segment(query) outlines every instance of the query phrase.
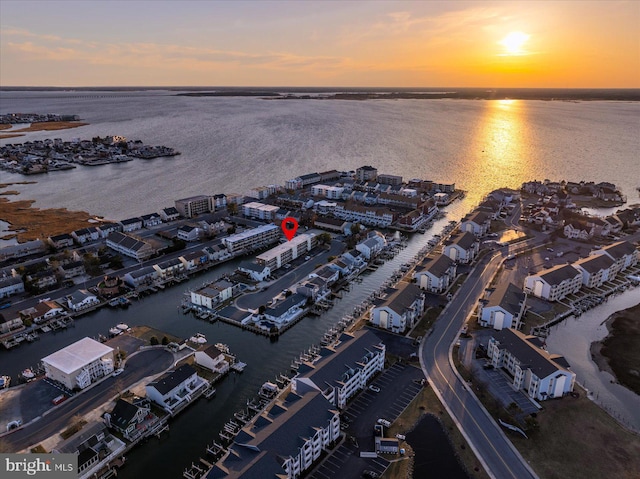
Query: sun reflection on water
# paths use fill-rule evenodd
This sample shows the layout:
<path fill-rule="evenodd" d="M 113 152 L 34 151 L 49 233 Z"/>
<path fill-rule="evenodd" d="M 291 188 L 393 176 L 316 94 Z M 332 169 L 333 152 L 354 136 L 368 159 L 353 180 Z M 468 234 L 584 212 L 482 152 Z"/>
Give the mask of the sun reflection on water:
<path fill-rule="evenodd" d="M 521 101 L 509 99 L 503 100 L 487 101 L 485 110 L 479 121 L 474 140 L 477 153 L 473 159 L 471 175 L 474 179 L 477 186 L 476 191 L 488 191 L 509 185 L 517 189 L 523 177 L 528 177 L 533 173 L 531 152 L 524 146 L 530 144 L 526 105 Z"/>

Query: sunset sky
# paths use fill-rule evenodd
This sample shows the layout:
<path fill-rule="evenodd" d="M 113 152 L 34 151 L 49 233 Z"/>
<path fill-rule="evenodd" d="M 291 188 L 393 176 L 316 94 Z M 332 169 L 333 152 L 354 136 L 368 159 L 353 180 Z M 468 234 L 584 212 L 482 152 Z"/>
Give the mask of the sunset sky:
<path fill-rule="evenodd" d="M 412 1 L 283 1 L 58 1 L 0 0 L 0 86 L 316 86 L 636 88 L 640 87 L 640 1 Z"/>

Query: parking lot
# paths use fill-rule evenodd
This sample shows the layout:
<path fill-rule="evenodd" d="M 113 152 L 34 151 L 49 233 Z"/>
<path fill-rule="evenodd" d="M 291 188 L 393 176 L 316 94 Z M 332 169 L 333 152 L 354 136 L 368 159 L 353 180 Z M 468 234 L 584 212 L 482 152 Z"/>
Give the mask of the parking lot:
<path fill-rule="evenodd" d="M 419 368 L 405 364 L 397 363 L 380 374 L 371 384 L 381 388 L 379 393 L 366 389 L 354 398 L 342 414 L 342 420 L 349 425 L 344 431 L 346 435 L 344 442 L 314 470 L 310 477 L 315 479 L 342 478 L 359 478 L 366 469 L 381 474 L 385 471 L 390 462 L 381 457 L 365 458 L 360 457 L 360 452 L 375 452 L 375 446 L 373 428 L 379 418 L 384 418 L 393 423 L 423 387 L 420 383 L 424 376 Z M 406 424 L 407 429 L 412 425 Z"/>

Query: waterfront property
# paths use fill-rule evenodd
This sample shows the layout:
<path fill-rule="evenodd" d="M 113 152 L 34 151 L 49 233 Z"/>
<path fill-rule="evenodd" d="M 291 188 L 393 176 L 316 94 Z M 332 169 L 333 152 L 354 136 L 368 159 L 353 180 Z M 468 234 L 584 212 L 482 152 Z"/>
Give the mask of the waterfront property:
<path fill-rule="evenodd" d="M 571 265 L 558 265 L 554 267 L 526 277 L 525 279 L 524 288 L 525 293 L 532 294 L 537 297 L 551 301 L 558 301 L 570 294 L 578 292 L 582 285 L 582 274 L 576 268 Z"/>
<path fill-rule="evenodd" d="M 8 297 L 17 294 L 25 292 L 24 286 L 24 282 L 20 276 L 5 276 L 0 278 L 0 299 Z"/>
<path fill-rule="evenodd" d="M 390 288 L 386 291 L 387 297 L 379 302 L 373 309 L 371 315 L 371 323 L 380 328 L 389 330 L 395 333 L 403 333 L 412 328 L 421 317 L 424 310 L 425 294 L 416 284 L 410 283 L 396 288 Z"/>
<path fill-rule="evenodd" d="M 258 227 L 228 236 L 222 240 L 228 251 L 232 254 L 247 252 L 275 243 L 281 236 L 280 228 L 273 224 L 266 224 Z"/>
<path fill-rule="evenodd" d="M 215 464 L 206 476 L 207 479 L 217 479 L 242 477 L 295 479 L 310 468 L 330 446 L 336 442 L 340 435 L 340 422 L 339 413 L 325 397 L 312 387 L 306 385 L 284 395 L 240 430 L 226 454 L 219 462 Z"/>
<path fill-rule="evenodd" d="M 92 307 L 97 305 L 101 302 L 95 295 L 91 293 L 87 290 L 81 289 L 82 290 L 77 290 L 68 296 L 66 297 L 67 301 L 67 307 L 74 312 L 78 312 Z"/>
<path fill-rule="evenodd" d="M 269 221 L 271 221 L 275 219 L 276 212 L 279 210 L 279 206 L 270 205 L 257 202 L 250 202 L 242 205 L 243 215 L 247 217 L 252 218 Z"/>
<path fill-rule="evenodd" d="M 426 257 L 416 268 L 412 276 L 416 279 L 419 287 L 429 292 L 438 294 L 443 292 L 452 284 L 456 274 L 457 268 L 456 263 L 446 256 L 441 254 L 435 257 Z"/>
<path fill-rule="evenodd" d="M 215 373 L 223 374 L 228 373 L 230 366 L 223 352 L 218 349 L 216 345 L 210 345 L 195 352 L 195 363 Z"/>
<path fill-rule="evenodd" d="M 614 265 L 614 260 L 606 254 L 599 255 L 592 255 L 581 259 L 573 263 L 574 267 L 582 273 L 582 284 L 588 288 L 592 288 L 600 286 L 611 279 L 613 279 L 612 268 Z"/>
<path fill-rule="evenodd" d="M 257 264 L 269 267 L 272 272 L 286 264 L 303 255 L 312 249 L 317 243 L 316 235 L 309 233 L 305 233 L 295 237 L 290 241 L 281 244 L 257 256 L 256 259 Z"/>
<path fill-rule="evenodd" d="M 526 296 L 520 288 L 509 282 L 500 282 L 493 291 L 487 292 L 488 297 L 480 301 L 478 312 L 478 320 L 481 326 L 488 327 L 498 330 L 505 328 L 510 328 L 519 329 L 526 305 Z"/>
<path fill-rule="evenodd" d="M 615 262 L 611 267 L 611 276 L 613 277 L 623 270 L 638 263 L 639 250 L 632 244 L 626 241 L 620 241 L 602 248 L 592 251 L 590 255 L 607 255 Z"/>
<path fill-rule="evenodd" d="M 491 221 L 489 214 L 483 211 L 477 210 L 465 217 L 460 224 L 461 231 L 471 233 L 475 236 L 484 236 L 489 230 Z"/>
<path fill-rule="evenodd" d="M 171 414 L 175 413 L 180 406 L 189 403 L 197 392 L 205 387 L 206 381 L 198 376 L 196 370 L 188 364 L 185 364 L 172 371 L 166 373 L 156 380 L 146 385 L 145 389 L 147 398 L 157 404 Z"/>
<path fill-rule="evenodd" d="M 322 347 L 318 356 L 312 360 L 303 362 L 298 367 L 297 375 L 292 379 L 292 391 L 305 390 L 310 386 L 322 391 L 323 395 L 337 408 L 342 409 L 346 406 L 347 401 L 359 391 L 365 388 L 370 379 L 377 373 L 384 370 L 385 346 L 375 334 L 366 330 L 360 330 L 353 333 L 342 333 L 335 344 Z"/>
<path fill-rule="evenodd" d="M 387 246 L 387 242 L 384 236 L 380 232 L 375 231 L 375 232 L 370 233 L 367 239 L 357 244 L 355 248 L 358 251 L 368 260 L 370 260 L 376 256 Z"/>
<path fill-rule="evenodd" d="M 111 412 L 104 414 L 105 423 L 110 427 L 121 433 L 124 437 L 130 441 L 134 440 L 144 433 L 139 426 L 150 419 L 150 402 L 146 399 L 139 399 L 131 402 L 125 399 L 119 398 Z"/>
<path fill-rule="evenodd" d="M 271 274 L 271 269 L 267 266 L 248 261 L 244 261 L 239 265 L 238 270 L 239 271 L 246 274 L 250 277 L 255 281 L 263 281 L 267 279 Z"/>
<path fill-rule="evenodd" d="M 473 233 L 466 232 L 453 236 L 451 240 L 446 243 L 444 249 L 444 254 L 456 262 L 466 264 L 472 262 L 478 254 L 479 250 L 479 243 Z"/>
<path fill-rule="evenodd" d="M 239 285 L 234 284 L 225 279 L 220 279 L 190 293 L 190 301 L 195 305 L 202 306 L 208 309 L 214 309 L 215 307 L 233 296 L 238 290 Z"/>
<path fill-rule="evenodd" d="M 114 371 L 114 352 L 112 348 L 90 338 L 84 338 L 42 359 L 46 375 L 50 379 L 60 383 L 70 390 L 78 388 L 83 389 L 87 387 L 92 383 Z"/>
<path fill-rule="evenodd" d="M 568 370 L 569 366 L 563 356 L 550 354 L 542 348 L 543 343 L 541 339 L 534 336 L 529 336 L 513 329 L 504 329 L 494 332 L 488 344 L 487 353 L 494 367 L 505 369 L 513 379 L 513 388 L 522 389 L 532 398 L 536 400 L 544 400 L 552 398 L 558 398 L 573 391 L 576 374 Z"/>

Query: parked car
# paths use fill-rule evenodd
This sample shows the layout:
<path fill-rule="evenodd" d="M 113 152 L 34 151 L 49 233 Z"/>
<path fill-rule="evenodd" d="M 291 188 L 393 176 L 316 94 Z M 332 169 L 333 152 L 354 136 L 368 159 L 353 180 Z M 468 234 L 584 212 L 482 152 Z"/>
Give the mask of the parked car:
<path fill-rule="evenodd" d="M 118 369 L 117 369 L 113 372 L 112 376 L 115 377 L 121 374 L 124 370 L 125 369 L 120 368 Z"/>
<path fill-rule="evenodd" d="M 396 438 L 399 440 L 404 441 L 406 439 L 405 435 L 400 434 L 396 434 Z"/>
<path fill-rule="evenodd" d="M 382 390 L 380 388 L 374 385 L 371 385 L 367 388 L 371 391 L 377 393 L 378 393 Z"/>
<path fill-rule="evenodd" d="M 373 479 L 379 478 L 380 476 L 377 472 L 370 470 L 366 470 L 362 473 L 362 477 Z"/>
<path fill-rule="evenodd" d="M 386 427 L 390 427 L 391 426 L 391 422 L 383 418 L 379 418 L 377 421 L 377 423 Z"/>

